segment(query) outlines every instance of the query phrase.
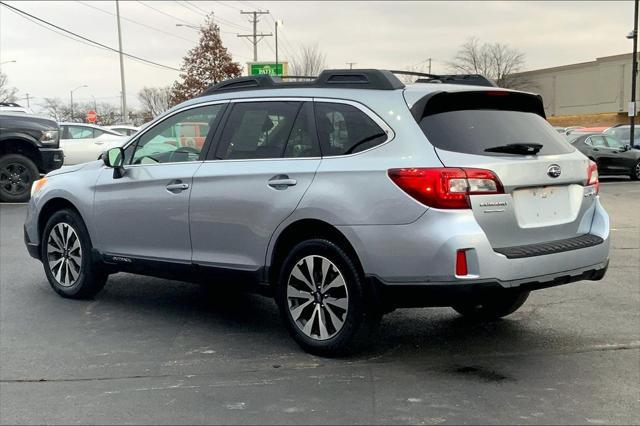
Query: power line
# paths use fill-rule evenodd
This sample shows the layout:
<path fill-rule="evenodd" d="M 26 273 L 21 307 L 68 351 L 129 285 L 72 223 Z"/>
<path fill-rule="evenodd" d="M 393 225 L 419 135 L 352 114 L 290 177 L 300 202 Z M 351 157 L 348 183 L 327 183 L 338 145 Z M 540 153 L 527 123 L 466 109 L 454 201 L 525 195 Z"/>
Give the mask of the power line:
<path fill-rule="evenodd" d="M 147 4 L 142 2 L 143 1 L 135 0 L 140 4 L 161 14 L 174 20 L 176 20 L 191 26 L 199 26 L 190 22 L 165 12 Z M 246 27 L 242 27 L 232 22 L 230 22 L 227 24 L 236 26 L 246 31 Z M 234 32 L 227 31 L 221 30 L 222 33 L 235 34 Z M 178 3 L 178 5 L 186 8 L 183 4 Z M 215 17 L 216 20 L 221 18 Z M 188 7 L 187 10 L 191 10 Z"/>
<path fill-rule="evenodd" d="M 184 3 L 186 3 L 190 5 L 194 8 L 201 11 L 202 12 L 206 14 L 208 14 L 208 12 L 198 6 L 194 3 L 185 0 Z"/>
<path fill-rule="evenodd" d="M 0 4 L 19 14 L 27 16 L 65 33 L 70 34 L 91 44 L 120 54 L 119 50 L 103 44 L 61 27 L 15 7 L 1 1 Z M 176 71 L 180 71 L 180 69 L 175 68 L 152 61 L 128 53 L 122 52 L 122 55 L 155 66 Z"/>
<path fill-rule="evenodd" d="M 237 7 L 230 4 L 228 3 L 230 2 L 217 1 L 213 0 L 216 1 L 214 2 L 219 4 L 233 9 L 237 11 L 241 11 L 242 9 Z"/>
<path fill-rule="evenodd" d="M 187 21 L 169 14 L 147 4 L 142 2 L 143 1 L 136 0 L 137 2 L 138 3 L 144 6 L 170 18 L 181 22 L 190 25 L 196 26 L 197 25 Z"/>
<path fill-rule="evenodd" d="M 176 1 L 175 3 L 180 6 L 189 11 L 199 16 L 200 17 L 206 17 L 206 13 L 203 13 L 198 10 L 196 10 L 189 6 L 181 3 L 180 1 Z"/>
<path fill-rule="evenodd" d="M 188 41 L 192 43 L 196 43 L 196 41 L 192 40 L 170 33 L 158 28 L 127 18 L 121 15 L 121 19 L 152 30 L 183 40 Z M 88 7 L 102 12 L 108 14 L 112 16 L 117 16 L 111 12 L 94 6 L 86 3 L 82 1 L 76 0 L 76 2 Z"/>

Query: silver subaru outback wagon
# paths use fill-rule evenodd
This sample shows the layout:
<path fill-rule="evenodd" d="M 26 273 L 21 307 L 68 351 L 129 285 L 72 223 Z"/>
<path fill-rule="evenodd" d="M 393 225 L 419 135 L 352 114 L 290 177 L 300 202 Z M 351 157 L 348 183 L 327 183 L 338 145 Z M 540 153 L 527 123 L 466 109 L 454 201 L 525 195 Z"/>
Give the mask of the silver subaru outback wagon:
<path fill-rule="evenodd" d="M 608 266 L 609 219 L 598 199 L 597 166 L 570 145 L 546 122 L 540 96 L 498 88 L 480 76 L 428 77 L 406 87 L 392 72 L 377 70 L 333 70 L 307 82 L 287 82 L 267 76 L 237 78 L 214 85 L 200 96 L 173 108 L 137 134 L 124 147 L 111 149 L 100 160 L 54 171 L 34 184 L 24 231 L 29 254 L 42 261 L 49 283 L 62 297 L 90 298 L 101 290 L 110 274 L 122 271 L 222 285 L 247 286 L 274 297 L 291 336 L 307 351 L 328 356 L 347 354 L 363 345 L 383 314 L 402 307 L 450 306 L 462 315 L 481 320 L 507 316 L 523 305 L 530 291 L 577 281 L 602 279 Z"/>

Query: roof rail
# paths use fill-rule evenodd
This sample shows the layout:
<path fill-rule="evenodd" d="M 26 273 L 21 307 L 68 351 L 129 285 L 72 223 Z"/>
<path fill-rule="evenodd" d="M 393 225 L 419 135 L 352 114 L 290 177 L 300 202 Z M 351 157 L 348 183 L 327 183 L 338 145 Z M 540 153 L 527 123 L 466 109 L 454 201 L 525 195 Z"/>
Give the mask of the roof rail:
<path fill-rule="evenodd" d="M 280 77 L 268 75 L 258 75 L 233 78 L 213 85 L 206 89 L 200 96 L 210 95 L 227 91 L 250 90 L 278 88 L 337 88 L 387 90 L 401 89 L 406 86 L 392 73 L 386 70 L 368 69 L 341 70 L 323 70 L 318 77 L 302 76 L 289 76 L 284 79 L 303 80 L 311 81 L 285 81 Z"/>
<path fill-rule="evenodd" d="M 14 102 L 0 102 L 0 106 L 7 107 L 22 107 L 22 106 Z"/>
<path fill-rule="evenodd" d="M 446 75 L 439 75 L 417 72 L 408 71 L 392 70 L 392 73 L 400 75 L 407 75 L 419 77 L 424 77 L 416 80 L 416 83 L 443 83 L 463 85 L 470 85 L 492 87 L 497 87 L 497 85 L 485 76 L 478 74 L 468 74 Z"/>

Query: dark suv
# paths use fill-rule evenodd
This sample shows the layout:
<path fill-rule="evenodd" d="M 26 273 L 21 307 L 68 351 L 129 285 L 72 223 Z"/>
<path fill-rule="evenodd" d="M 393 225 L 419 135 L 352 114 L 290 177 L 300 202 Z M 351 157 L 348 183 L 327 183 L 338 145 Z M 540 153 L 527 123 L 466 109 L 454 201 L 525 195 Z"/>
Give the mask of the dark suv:
<path fill-rule="evenodd" d="M 29 199 L 31 187 L 34 181 L 38 179 L 41 173 L 47 173 L 62 166 L 64 157 L 63 152 L 59 147 L 59 126 L 54 120 L 22 113 L 0 113 L 0 201 L 7 202 L 23 202 Z"/>

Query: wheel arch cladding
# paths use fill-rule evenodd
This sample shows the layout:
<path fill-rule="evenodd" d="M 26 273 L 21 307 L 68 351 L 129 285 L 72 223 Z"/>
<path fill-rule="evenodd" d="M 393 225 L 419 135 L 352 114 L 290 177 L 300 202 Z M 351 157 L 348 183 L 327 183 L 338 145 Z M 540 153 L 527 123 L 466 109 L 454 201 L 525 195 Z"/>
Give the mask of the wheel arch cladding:
<path fill-rule="evenodd" d="M 344 234 L 331 224 L 317 219 L 302 219 L 288 225 L 278 236 L 271 254 L 271 260 L 268 277 L 269 282 L 273 285 L 277 282 L 279 272 L 282 265 L 287 256 L 295 245 L 305 240 L 312 239 L 325 239 L 332 242 L 337 245 L 347 253 L 354 261 L 360 273 L 364 272 L 358 255 L 353 246 Z"/>
<path fill-rule="evenodd" d="M 80 212 L 78 208 L 70 201 L 64 198 L 57 197 L 49 200 L 44 204 L 40 210 L 38 218 L 38 233 L 39 241 L 42 241 L 42 235 L 47 222 L 52 215 L 58 211 L 65 209 L 69 209 L 75 211 L 80 217 L 84 221 Z"/>
<path fill-rule="evenodd" d="M 37 147 L 31 142 L 24 139 L 14 138 L 1 141 L 0 146 L 0 157 L 4 155 L 15 154 L 23 155 L 33 161 L 39 169 L 42 167 L 42 163 L 40 153 Z"/>

